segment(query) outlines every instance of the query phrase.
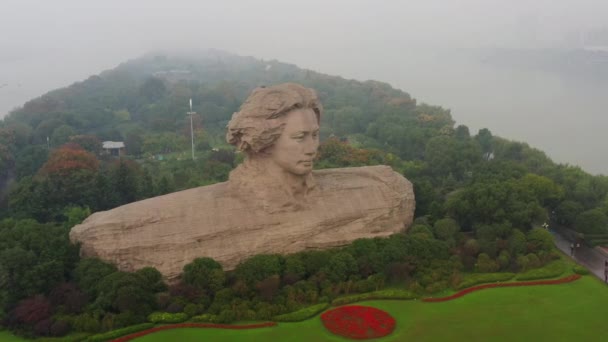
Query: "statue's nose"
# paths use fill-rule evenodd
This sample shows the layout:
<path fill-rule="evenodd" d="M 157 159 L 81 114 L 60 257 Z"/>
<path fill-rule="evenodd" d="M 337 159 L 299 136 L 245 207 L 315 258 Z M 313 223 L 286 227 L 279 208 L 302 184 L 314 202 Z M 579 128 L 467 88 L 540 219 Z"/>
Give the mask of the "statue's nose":
<path fill-rule="evenodd" d="M 318 147 L 318 143 L 312 142 L 314 143 L 307 144 L 305 152 L 305 154 L 309 155 L 313 155 L 316 154 Z"/>

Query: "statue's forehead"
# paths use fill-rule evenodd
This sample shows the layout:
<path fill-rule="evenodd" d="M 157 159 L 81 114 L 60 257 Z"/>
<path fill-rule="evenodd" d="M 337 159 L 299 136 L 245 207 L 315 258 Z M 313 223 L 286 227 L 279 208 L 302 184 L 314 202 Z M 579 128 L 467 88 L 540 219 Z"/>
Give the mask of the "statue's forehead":
<path fill-rule="evenodd" d="M 286 114 L 285 119 L 285 129 L 291 131 L 311 131 L 319 129 L 319 125 L 317 121 L 315 113 L 312 109 L 308 108 L 302 108 L 293 110 Z"/>

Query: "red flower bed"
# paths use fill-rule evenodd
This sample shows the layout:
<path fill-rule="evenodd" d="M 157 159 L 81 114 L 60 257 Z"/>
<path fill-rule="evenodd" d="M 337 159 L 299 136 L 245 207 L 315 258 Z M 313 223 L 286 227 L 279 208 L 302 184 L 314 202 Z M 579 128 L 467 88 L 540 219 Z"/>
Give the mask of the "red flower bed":
<path fill-rule="evenodd" d="M 456 293 L 449 296 L 436 298 L 423 298 L 422 301 L 427 302 L 441 302 L 455 299 L 463 296 L 469 293 L 480 290 L 489 288 L 504 287 L 524 286 L 547 285 L 561 284 L 571 282 L 577 280 L 581 278 L 581 275 L 575 274 L 563 278 L 552 280 L 526 281 L 522 282 L 500 283 L 485 284 L 471 287 Z"/>
<path fill-rule="evenodd" d="M 339 307 L 335 309 L 327 311 L 321 315 L 321 319 L 325 327 L 330 331 L 335 334 L 354 339 L 362 339 L 377 338 L 385 336 L 389 334 L 394 330 L 396 320 L 387 313 L 383 311 L 372 307 L 352 305 Z"/>
<path fill-rule="evenodd" d="M 242 325 L 217 324 L 207 323 L 185 323 L 168 325 L 156 327 L 128 335 L 112 340 L 112 342 L 126 342 L 145 335 L 160 331 L 165 330 L 180 328 L 210 328 L 233 329 L 238 330 L 259 328 L 276 326 L 278 324 L 274 322 L 267 322 L 265 323 Z"/>

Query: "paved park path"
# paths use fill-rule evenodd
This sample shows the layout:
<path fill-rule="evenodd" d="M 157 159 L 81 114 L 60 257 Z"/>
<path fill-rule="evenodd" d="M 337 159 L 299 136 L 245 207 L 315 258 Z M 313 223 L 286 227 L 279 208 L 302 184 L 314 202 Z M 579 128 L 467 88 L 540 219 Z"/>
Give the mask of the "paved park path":
<path fill-rule="evenodd" d="M 580 247 L 575 248 L 574 255 L 570 257 L 580 264 L 586 267 L 596 276 L 604 282 L 604 264 L 605 260 L 608 260 L 608 256 L 593 248 L 591 248 L 582 243 L 581 242 Z M 554 237 L 554 241 L 556 246 L 567 255 L 571 256 L 571 250 L 570 246 L 573 242 L 576 247 L 576 242 L 571 241 L 556 231 L 552 230 L 551 232 Z"/>

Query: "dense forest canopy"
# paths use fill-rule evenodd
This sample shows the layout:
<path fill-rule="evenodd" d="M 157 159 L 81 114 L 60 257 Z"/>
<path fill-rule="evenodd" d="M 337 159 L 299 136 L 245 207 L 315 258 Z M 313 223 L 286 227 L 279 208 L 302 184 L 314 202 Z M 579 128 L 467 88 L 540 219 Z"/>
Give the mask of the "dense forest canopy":
<path fill-rule="evenodd" d="M 0 318 L 2 324 L 29 334 L 61 336 L 71 330 L 91 333 L 105 331 L 145 321 L 147 315 L 156 310 L 220 322 L 269 318 L 350 293 L 366 292 L 397 284 L 415 293 L 431 293 L 460 285 L 466 273 L 517 272 L 536 268 L 555 260 L 550 233 L 537 227 L 546 222 L 574 229 L 591 244 L 608 244 L 608 177 L 589 175 L 576 166 L 555 164 L 543 152 L 521 143 L 494 136 L 488 128 L 471 133 L 466 125 L 456 125 L 447 109 L 418 102 L 407 93 L 377 81 L 358 82 L 302 69 L 292 65 L 211 51 L 195 56 L 151 54 L 30 101 L 0 121 L 0 238 Z M 260 255 L 243 262 L 232 272 L 225 272 L 215 260 L 199 258 L 185 267 L 182 281 L 167 288 L 156 269 L 148 268 L 127 274 L 97 259 L 78 259 L 78 247 L 70 244 L 67 237 L 70 228 L 94 212 L 183 189 L 225 181 L 230 171 L 244 158 L 224 141 L 225 127 L 232 114 L 255 87 L 295 81 L 317 91 L 325 108 L 317 168 L 388 164 L 414 182 L 417 206 L 415 224 L 408 232 L 385 239 L 359 240 L 347 248 L 282 256 Z M 119 158 L 102 153 L 101 141 L 124 141 L 127 154 Z M 190 136 L 189 99 L 193 100 L 196 160 L 190 159 Z"/>

